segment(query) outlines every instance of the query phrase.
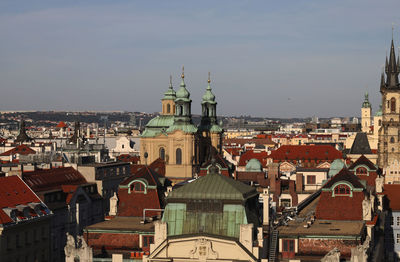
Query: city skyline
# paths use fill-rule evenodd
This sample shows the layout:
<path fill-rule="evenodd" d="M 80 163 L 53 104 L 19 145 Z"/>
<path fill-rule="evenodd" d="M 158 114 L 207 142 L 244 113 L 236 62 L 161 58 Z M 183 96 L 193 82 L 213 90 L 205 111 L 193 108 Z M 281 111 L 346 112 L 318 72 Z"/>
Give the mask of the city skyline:
<path fill-rule="evenodd" d="M 373 1 L 341 1 L 322 3 L 318 1 L 293 1 L 286 3 L 242 1 L 238 2 L 217 2 L 186 3 L 182 1 L 157 2 L 103 1 L 89 1 L 70 3 L 43 1 L 33 4 L 27 1 L 3 1 L 0 5 L 0 31 L 4 39 L 0 49 L 1 111 L 31 110 L 102 111 L 140 111 L 151 112 L 160 111 L 159 102 L 168 86 L 171 73 L 175 90 L 179 89 L 181 68 L 185 64 L 185 81 L 193 102 L 193 113 L 200 113 L 200 101 L 207 85 L 207 73 L 211 71 L 211 84 L 218 103 L 218 115 L 246 115 L 272 117 L 308 117 L 359 116 L 359 110 L 365 91 L 369 91 L 374 113 L 378 108 L 380 101 L 379 86 L 380 76 L 386 53 L 390 46 L 393 21 L 395 46 L 400 44 L 400 23 L 395 11 L 400 4 L 394 1 L 377 2 Z"/>

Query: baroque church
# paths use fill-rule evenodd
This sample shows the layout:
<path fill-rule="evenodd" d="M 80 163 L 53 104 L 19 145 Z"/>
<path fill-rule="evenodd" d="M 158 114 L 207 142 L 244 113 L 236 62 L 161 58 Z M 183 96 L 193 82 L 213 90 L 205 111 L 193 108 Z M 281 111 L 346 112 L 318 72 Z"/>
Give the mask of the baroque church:
<path fill-rule="evenodd" d="M 146 126 L 141 136 L 140 145 L 140 156 L 143 163 L 148 164 L 159 158 L 165 160 L 166 170 L 166 176 L 173 181 L 178 182 L 194 177 L 198 174 L 201 165 L 211 159 L 214 154 L 220 154 L 222 149 L 222 136 L 223 130 L 217 122 L 216 101 L 210 85 L 211 81 L 209 76 L 206 90 L 201 102 L 202 110 L 201 122 L 199 126 L 195 126 L 192 121 L 190 93 L 186 88 L 184 71 L 182 69 L 181 82 L 179 90 L 175 92 L 170 78 L 170 84 L 168 89 L 161 100 L 162 108 L 161 114 L 150 120 Z"/>

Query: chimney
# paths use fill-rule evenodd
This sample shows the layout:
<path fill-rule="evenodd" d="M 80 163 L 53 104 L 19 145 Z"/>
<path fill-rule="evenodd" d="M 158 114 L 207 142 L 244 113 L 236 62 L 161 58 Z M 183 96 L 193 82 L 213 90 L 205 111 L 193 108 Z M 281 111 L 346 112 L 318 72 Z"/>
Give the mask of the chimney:
<path fill-rule="evenodd" d="M 296 176 L 296 192 L 298 193 L 303 191 L 303 174 L 301 173 L 297 173 Z"/>
<path fill-rule="evenodd" d="M 263 225 L 269 225 L 269 211 L 270 207 L 269 198 L 269 188 L 265 188 L 264 187 L 262 196 L 263 202 Z"/>

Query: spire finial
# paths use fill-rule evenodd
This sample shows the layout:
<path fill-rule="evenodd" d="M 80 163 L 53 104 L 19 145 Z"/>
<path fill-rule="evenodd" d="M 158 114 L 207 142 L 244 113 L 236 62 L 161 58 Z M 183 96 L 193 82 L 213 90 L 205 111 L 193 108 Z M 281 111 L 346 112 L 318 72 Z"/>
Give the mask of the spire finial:
<path fill-rule="evenodd" d="M 208 82 L 210 85 L 211 81 L 210 76 L 210 72 L 208 72 Z"/>
<path fill-rule="evenodd" d="M 395 23 L 393 21 L 392 24 L 392 41 L 393 39 L 394 31 L 394 27 Z"/>
<path fill-rule="evenodd" d="M 170 83 L 170 88 L 172 88 L 172 75 L 170 75 L 170 80 L 169 85 Z"/>
<path fill-rule="evenodd" d="M 184 75 L 184 66 L 182 66 L 182 72 L 181 77 L 183 80 L 185 76 Z"/>

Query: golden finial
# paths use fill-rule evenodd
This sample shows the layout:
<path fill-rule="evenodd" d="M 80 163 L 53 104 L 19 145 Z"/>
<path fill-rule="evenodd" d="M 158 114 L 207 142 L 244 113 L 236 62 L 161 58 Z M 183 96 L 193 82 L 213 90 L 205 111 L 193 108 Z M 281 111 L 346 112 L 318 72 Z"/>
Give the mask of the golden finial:
<path fill-rule="evenodd" d="M 184 75 L 184 66 L 182 66 L 182 72 L 181 77 L 183 80 L 185 76 Z"/>
<path fill-rule="evenodd" d="M 210 76 L 210 72 L 208 72 L 208 83 L 212 82 L 211 81 Z"/>

